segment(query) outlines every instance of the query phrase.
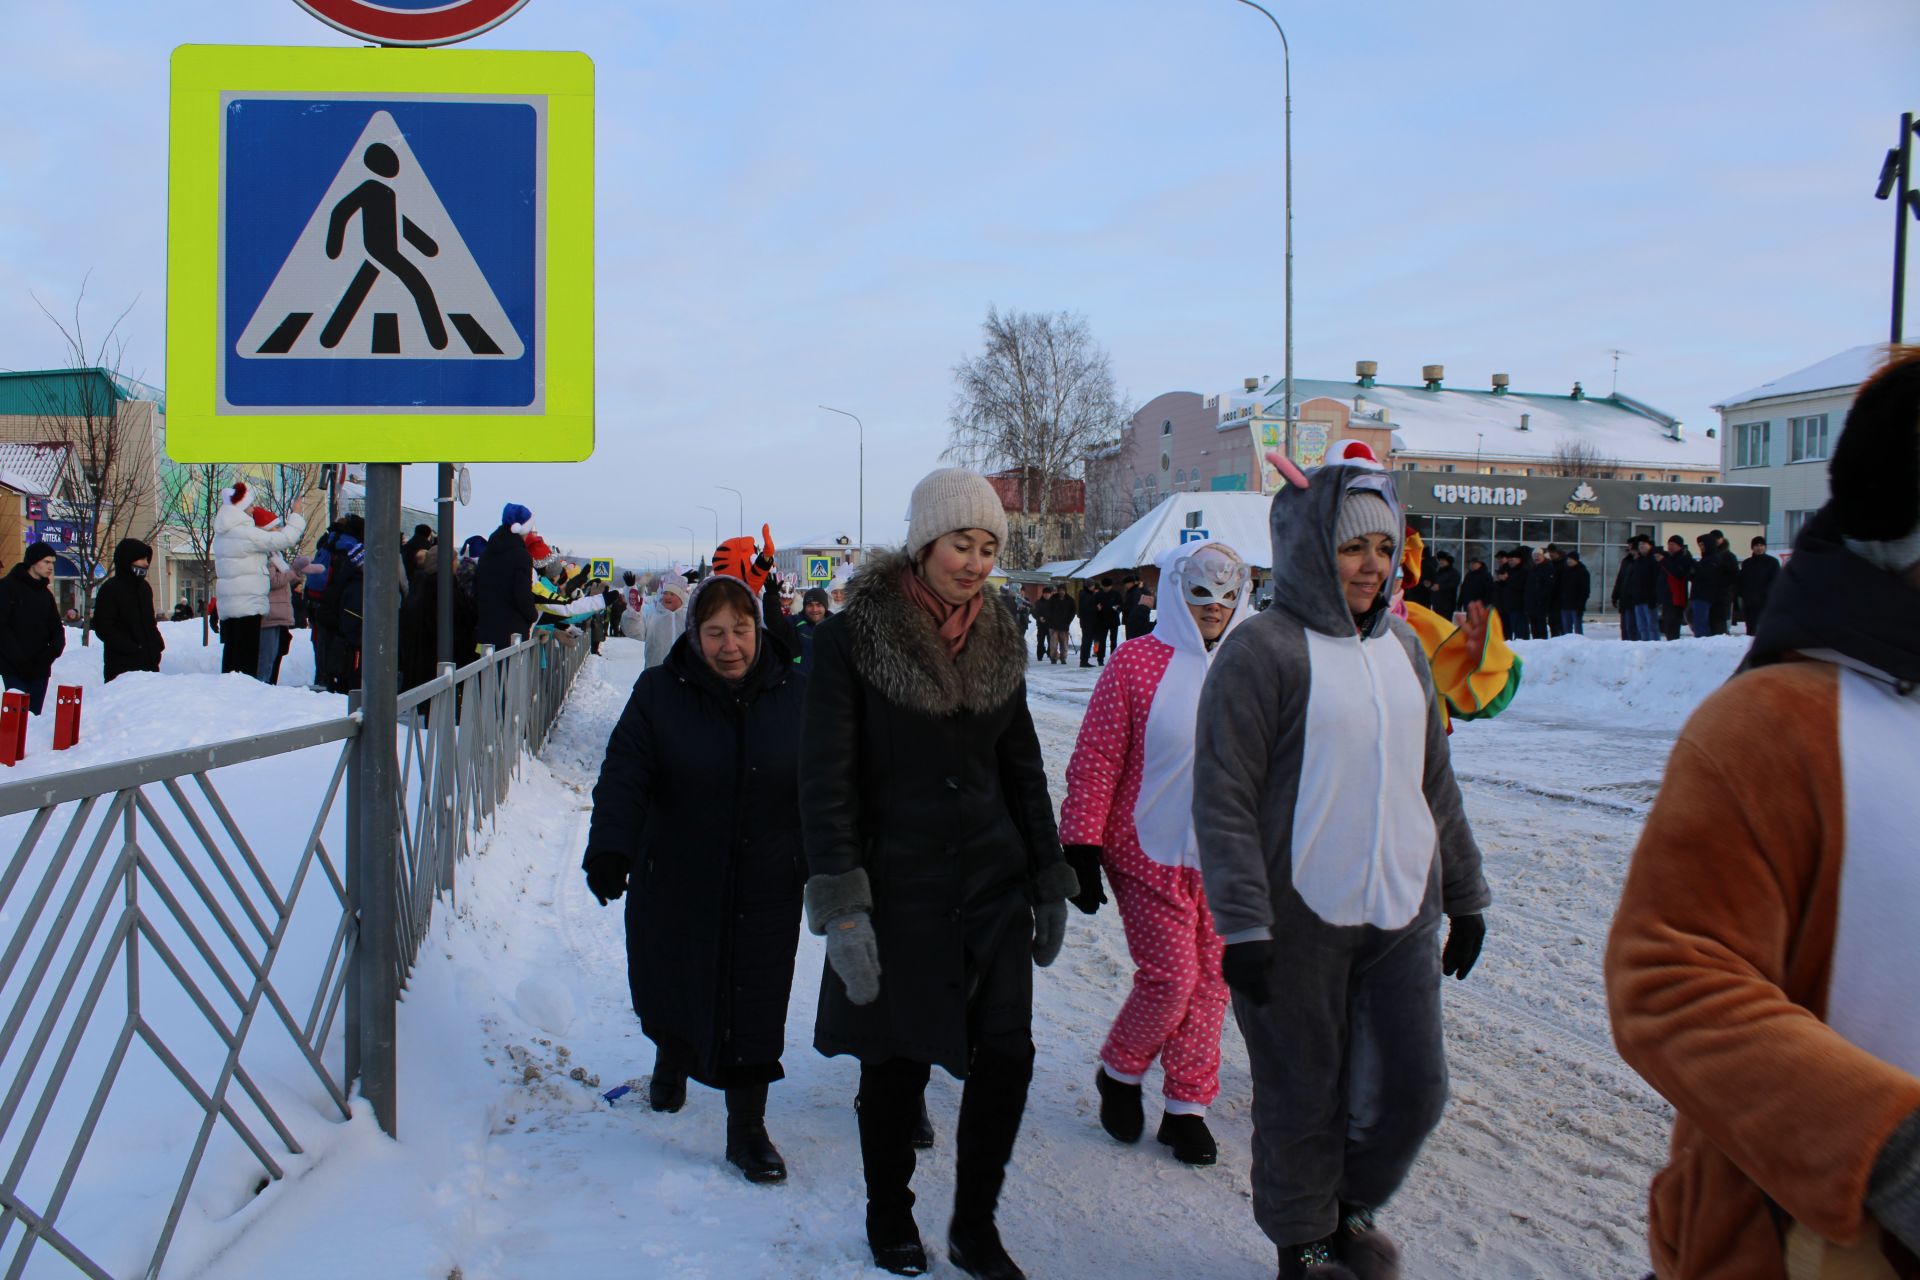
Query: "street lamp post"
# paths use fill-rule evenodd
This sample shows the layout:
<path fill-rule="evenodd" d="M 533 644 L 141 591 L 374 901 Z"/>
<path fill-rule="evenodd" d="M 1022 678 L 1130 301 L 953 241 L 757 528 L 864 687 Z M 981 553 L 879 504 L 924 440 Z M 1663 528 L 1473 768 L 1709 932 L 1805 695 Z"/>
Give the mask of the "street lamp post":
<path fill-rule="evenodd" d="M 715 487 L 734 494 L 737 498 L 739 521 L 737 530 L 738 536 L 744 536 L 744 499 L 740 490 L 724 485 L 716 485 Z"/>
<path fill-rule="evenodd" d="M 689 555 L 688 566 L 689 572 L 697 567 L 695 548 L 696 533 L 692 526 L 676 526 L 686 531 L 689 536 Z"/>
<path fill-rule="evenodd" d="M 820 409 L 852 418 L 856 422 L 859 442 L 858 483 L 858 529 L 859 559 L 864 564 L 864 425 L 858 416 L 850 412 L 819 404 Z"/>
<path fill-rule="evenodd" d="M 1912 188 L 1912 138 L 1920 128 L 1913 113 L 1901 115 L 1898 145 L 1887 153 L 1875 195 L 1879 200 L 1894 199 L 1896 224 L 1895 228 L 1891 326 L 1891 343 L 1902 343 L 1906 264 L 1907 221 L 1910 213 L 1920 217 L 1920 192 Z"/>
<path fill-rule="evenodd" d="M 719 513 L 717 509 L 700 504 L 695 504 L 697 508 L 706 511 L 713 516 L 714 524 L 714 547 L 719 547 L 721 540 L 719 530 Z"/>
<path fill-rule="evenodd" d="M 1293 368 L 1294 329 L 1293 322 L 1293 266 L 1291 182 L 1291 128 L 1290 49 L 1284 30 L 1271 12 L 1253 0 L 1237 0 L 1268 17 L 1282 41 L 1283 58 L 1285 170 L 1284 191 L 1284 248 L 1285 260 L 1284 311 L 1285 341 L 1284 360 L 1285 394 L 1283 411 L 1287 437 L 1285 447 L 1289 458 L 1292 452 L 1293 410 L 1294 401 Z"/>

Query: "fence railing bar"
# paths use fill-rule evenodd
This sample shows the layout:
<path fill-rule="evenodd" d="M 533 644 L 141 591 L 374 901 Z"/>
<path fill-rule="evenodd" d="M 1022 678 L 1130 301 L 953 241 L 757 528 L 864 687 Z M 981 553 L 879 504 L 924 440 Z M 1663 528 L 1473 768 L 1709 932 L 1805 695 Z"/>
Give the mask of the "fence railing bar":
<path fill-rule="evenodd" d="M 214 837 L 195 810 L 179 779 L 166 779 L 160 784 L 172 800 L 202 849 L 206 851 L 234 899 L 241 907 L 262 941 L 270 934 L 270 927 L 254 903 L 253 897 L 234 872 L 227 858 L 222 854 Z M 204 775 L 193 775 L 205 796 L 218 801 Z M 277 914 L 282 907 L 269 885 L 264 886 L 271 910 Z M 142 810 L 157 827 L 157 808 L 149 800 Z"/>
<path fill-rule="evenodd" d="M 186 854 L 144 794 L 136 792 L 136 803 L 155 836 L 165 848 L 235 951 L 245 957 L 251 970 L 255 943 L 247 940 L 233 923 L 229 914 L 214 896 L 210 886 L 192 865 Z M 140 846 L 140 864 L 146 875 L 187 931 L 197 950 L 217 972 L 231 992 L 234 1003 L 240 1003 L 240 986 L 227 975 L 204 937 L 192 923 L 178 899 L 160 876 L 158 868 Z"/>
<path fill-rule="evenodd" d="M 135 865 L 144 880 L 152 887 L 164 906 L 232 1003 L 237 1006 L 244 1000 L 244 990 L 214 953 L 205 935 L 192 921 L 180 899 L 157 873 L 157 869 L 143 849 L 137 849 Z M 252 953 L 236 943 L 234 948 L 249 971 L 249 976 L 257 976 L 256 960 Z M 142 917 L 146 917 L 146 907 L 142 905 Z"/>
<path fill-rule="evenodd" d="M 19 959 L 31 940 L 40 917 L 65 871 L 99 797 L 92 797 L 79 807 L 71 819 L 44 871 L 35 892 L 15 924 L 13 938 L 0 957 L 0 986 L 10 982 Z M 110 828 L 112 816 L 122 802 L 116 799 L 102 828 Z M 0 1058 L 5 1057 L 6 1037 L 0 1033 Z M 22 858 L 18 865 L 24 869 L 26 859 Z"/>
<path fill-rule="evenodd" d="M 49 809 L 36 812 L 22 837 L 9 864 L 0 873 L 0 908 L 4 908 L 18 882 L 32 862 L 32 854 L 54 814 Z"/>
<path fill-rule="evenodd" d="M 10 1192 L 0 1188 L 0 1203 L 7 1215 L 19 1218 L 29 1229 L 17 1256 L 24 1257 L 37 1240 L 43 1239 L 91 1280 L 116 1280 L 113 1276 L 94 1262 L 72 1241 L 48 1223 Z"/>
<path fill-rule="evenodd" d="M 129 1015 L 125 1020 L 63 1168 L 48 1200 L 44 1212 L 45 1220 L 50 1223 L 56 1220 L 64 1205 L 104 1110 L 107 1099 L 124 1063 L 125 1057 L 134 1037 L 135 1019 Z"/>
<path fill-rule="evenodd" d="M 336 969 L 343 961 L 353 925 L 352 916 L 342 913 L 329 948 L 327 960 L 316 988 L 308 1017 L 302 1025 L 301 1038 L 318 1048 L 325 1042 L 316 1038 L 325 1001 L 333 982 Z"/>
<path fill-rule="evenodd" d="M 0 817 L 142 786 L 167 778 L 199 773 L 342 740 L 358 733 L 359 719 L 353 714 L 344 717 L 213 744 L 107 763 L 0 785 Z"/>
<path fill-rule="evenodd" d="M 242 859 L 266 895 L 276 913 L 284 910 L 284 906 L 270 876 L 254 854 L 250 844 L 207 774 L 192 774 L 193 780 Z M 215 848 L 215 841 L 203 832 L 198 812 L 183 803 L 182 808 L 209 849 Z"/>

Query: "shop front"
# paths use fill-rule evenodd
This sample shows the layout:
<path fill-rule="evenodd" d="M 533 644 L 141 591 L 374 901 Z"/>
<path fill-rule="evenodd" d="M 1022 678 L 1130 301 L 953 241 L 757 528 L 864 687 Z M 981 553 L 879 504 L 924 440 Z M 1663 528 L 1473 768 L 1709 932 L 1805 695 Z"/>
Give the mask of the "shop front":
<path fill-rule="evenodd" d="M 1762 486 L 1669 483 L 1534 476 L 1497 476 L 1415 471 L 1394 474 L 1399 496 L 1408 509 L 1407 523 L 1425 539 L 1428 556 L 1447 550 L 1463 572 L 1475 556 L 1492 565 L 1495 552 L 1520 547 L 1543 549 L 1550 544 L 1578 552 L 1593 577 L 1588 612 L 1611 612 L 1610 594 L 1614 576 L 1630 538 L 1644 534 L 1662 543 L 1670 535 L 1681 535 L 1693 551 L 1697 534 L 1716 529 L 1725 534 L 1736 557 L 1745 558 L 1751 537 L 1764 535 L 1769 515 L 1770 490 Z"/>

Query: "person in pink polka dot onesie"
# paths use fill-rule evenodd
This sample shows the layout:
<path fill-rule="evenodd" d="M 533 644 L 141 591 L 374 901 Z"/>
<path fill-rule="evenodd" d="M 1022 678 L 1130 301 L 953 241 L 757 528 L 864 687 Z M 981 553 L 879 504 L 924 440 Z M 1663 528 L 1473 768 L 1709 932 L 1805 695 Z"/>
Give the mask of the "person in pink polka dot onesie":
<path fill-rule="evenodd" d="M 1096 1078 L 1102 1127 L 1121 1142 L 1136 1143 L 1143 1133 L 1142 1080 L 1157 1057 L 1164 1070 L 1165 1113 L 1156 1137 L 1187 1165 L 1212 1165 L 1218 1152 L 1204 1115 L 1219 1091 L 1220 1040 L 1229 996 L 1221 971 L 1222 943 L 1207 909 L 1191 818 L 1195 730 L 1201 688 L 1218 641 L 1250 614 L 1250 567 L 1229 545 L 1208 540 L 1171 549 L 1159 558 L 1161 607 L 1153 632 L 1121 644 L 1098 679 L 1067 773 L 1068 793 L 1061 816 L 1061 840 L 1083 888 L 1073 903 L 1091 915 L 1106 898 L 1100 887 L 1103 867 L 1112 884 L 1136 970 L 1133 985 L 1101 1051 Z"/>

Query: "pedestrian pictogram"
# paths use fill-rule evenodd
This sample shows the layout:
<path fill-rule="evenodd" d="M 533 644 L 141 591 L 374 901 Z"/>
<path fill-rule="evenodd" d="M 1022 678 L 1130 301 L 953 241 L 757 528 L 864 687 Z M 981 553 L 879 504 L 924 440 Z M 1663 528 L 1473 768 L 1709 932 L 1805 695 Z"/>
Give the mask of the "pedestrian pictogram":
<path fill-rule="evenodd" d="M 168 449 L 175 461 L 324 462 L 347 456 L 373 461 L 573 461 L 591 454 L 593 435 L 593 67 L 583 55 L 562 53 L 182 46 L 174 52 L 168 230 Z"/>
<path fill-rule="evenodd" d="M 807 560 L 806 570 L 808 580 L 815 583 L 830 581 L 833 575 L 833 563 L 830 557 L 815 557 L 809 556 Z"/>
<path fill-rule="evenodd" d="M 391 113 L 375 110 L 322 197 L 237 341 L 237 355 L 254 359 L 378 358 L 518 360 L 526 349 Z"/>
<path fill-rule="evenodd" d="M 590 561 L 589 576 L 590 580 L 606 582 L 611 582 L 613 575 L 613 560 L 605 558 L 597 558 Z"/>

